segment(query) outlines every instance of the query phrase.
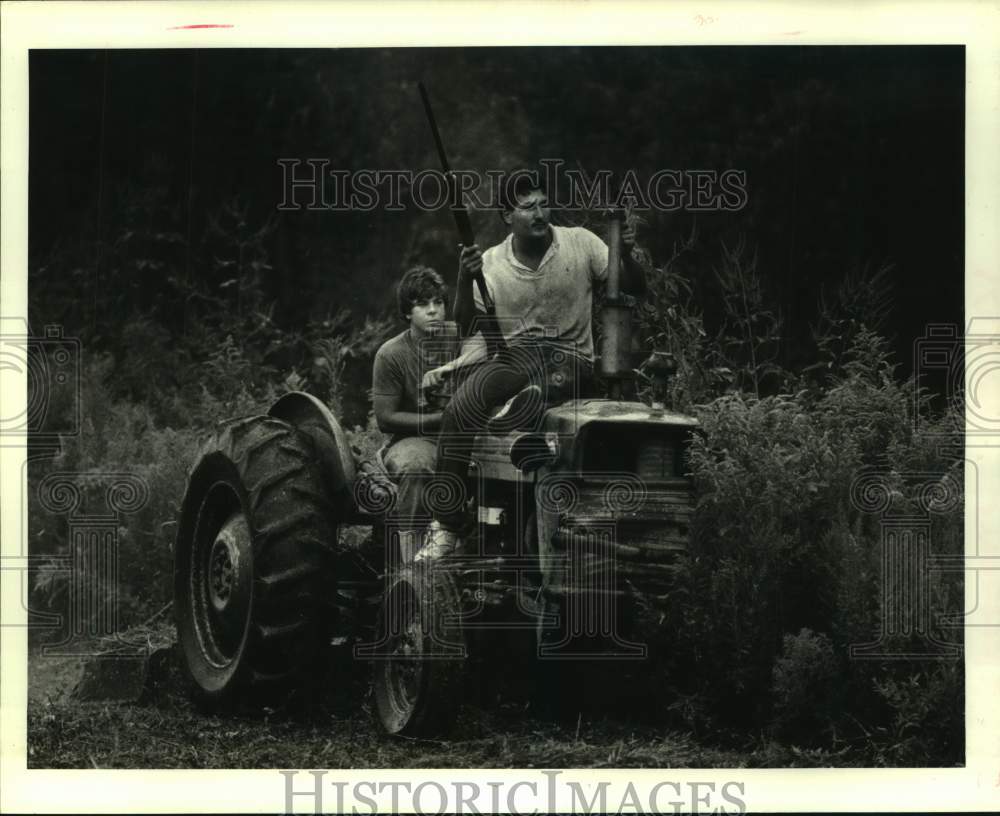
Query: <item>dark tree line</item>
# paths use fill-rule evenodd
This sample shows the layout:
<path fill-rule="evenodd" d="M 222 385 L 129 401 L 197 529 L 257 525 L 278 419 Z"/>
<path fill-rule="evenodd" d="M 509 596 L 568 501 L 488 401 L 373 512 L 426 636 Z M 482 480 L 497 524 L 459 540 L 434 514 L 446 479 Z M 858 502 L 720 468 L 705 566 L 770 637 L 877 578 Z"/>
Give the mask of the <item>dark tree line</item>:
<path fill-rule="evenodd" d="M 887 284 L 893 306 L 887 327 L 905 372 L 912 342 L 927 322 L 961 322 L 963 295 L 963 49 L 940 47 L 557 48 L 363 49 L 359 50 L 142 50 L 35 52 L 31 56 L 30 185 L 31 316 L 35 323 L 60 322 L 98 348 L 116 349 L 116 329 L 129 315 L 144 315 L 173 336 L 184 336 L 210 307 L 239 311 L 237 292 L 251 284 L 278 324 L 290 330 L 347 308 L 359 318 L 391 307 L 390 286 L 406 264 L 430 261 L 453 278 L 456 240 L 446 212 L 276 212 L 283 193 L 279 158 L 326 158 L 335 168 L 418 169 L 437 166 L 415 85 L 420 78 L 430 87 L 455 166 L 483 171 L 545 157 L 560 157 L 568 168 L 634 170 L 643 179 L 661 168 L 743 170 L 747 173 L 747 206 L 736 213 L 649 212 L 640 234 L 656 261 L 669 257 L 674 244 L 696 230 L 699 242 L 688 259 L 697 298 L 710 324 L 723 311 L 711 283 L 722 242 L 731 247 L 742 237 L 756 252 L 764 289 L 784 324 L 783 364 L 797 369 L 810 361 L 809 337 L 818 298 L 854 270 L 892 265 Z M 503 227 L 491 213 L 474 219 L 485 243 L 500 238 Z M 253 278 L 236 286 L 233 275 Z"/>

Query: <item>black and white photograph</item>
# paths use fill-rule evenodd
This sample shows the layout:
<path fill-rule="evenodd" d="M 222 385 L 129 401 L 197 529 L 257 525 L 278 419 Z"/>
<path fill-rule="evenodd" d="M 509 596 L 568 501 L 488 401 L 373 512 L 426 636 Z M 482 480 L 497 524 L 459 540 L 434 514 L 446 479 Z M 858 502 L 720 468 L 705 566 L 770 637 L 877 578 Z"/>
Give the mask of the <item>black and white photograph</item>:
<path fill-rule="evenodd" d="M 5 218 L 3 332 L 4 678 L 24 671 L 22 771 L 256 770 L 269 780 L 258 806 L 272 812 L 749 812 L 764 806 L 747 771 L 806 769 L 923 769 L 961 787 L 952 803 L 987 802 L 996 780 L 996 747 L 969 712 L 997 693 L 994 559 L 989 543 L 990 448 L 1000 425 L 995 377 L 1000 320 L 990 309 L 989 247 L 996 247 L 994 159 L 983 156 L 981 57 L 960 38 L 828 38 L 774 18 L 782 42 L 732 41 L 732 6 L 684 7 L 690 37 L 651 36 L 634 44 L 443 41 L 415 34 L 413 43 L 351 44 L 329 6 L 330 43 L 248 40 L 223 4 L 154 18 L 167 43 L 146 46 L 144 37 L 43 47 L 26 38 L 20 124 L 4 109 L 4 135 L 19 127 L 26 165 L 16 184 L 5 152 Z M 642 29 L 650 8 L 600 6 L 611 26 Z M 958 4 L 965 22 L 997 23 L 996 7 Z M 487 25 L 530 26 L 519 4 Z M 797 788 L 798 808 L 839 809 Z M 715 768 L 709 783 L 687 771 Z"/>

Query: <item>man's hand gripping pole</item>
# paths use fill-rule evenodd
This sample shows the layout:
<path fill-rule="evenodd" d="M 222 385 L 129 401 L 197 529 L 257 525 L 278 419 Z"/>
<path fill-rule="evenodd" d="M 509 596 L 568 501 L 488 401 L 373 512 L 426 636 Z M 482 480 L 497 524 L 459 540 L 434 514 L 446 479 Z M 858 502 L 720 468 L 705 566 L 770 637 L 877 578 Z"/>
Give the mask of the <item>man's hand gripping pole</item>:
<path fill-rule="evenodd" d="M 463 246 L 472 246 L 476 241 L 469 216 L 460 194 L 456 178 L 450 167 L 433 112 L 427 91 L 423 83 L 419 81 L 418 86 L 443 171 L 449 187 L 451 210 Z M 485 339 L 489 356 L 493 356 L 496 352 L 506 350 L 507 346 L 497 321 L 495 304 L 487 286 L 481 271 L 474 278 L 484 306 L 485 318 L 480 321 L 480 326 Z"/>

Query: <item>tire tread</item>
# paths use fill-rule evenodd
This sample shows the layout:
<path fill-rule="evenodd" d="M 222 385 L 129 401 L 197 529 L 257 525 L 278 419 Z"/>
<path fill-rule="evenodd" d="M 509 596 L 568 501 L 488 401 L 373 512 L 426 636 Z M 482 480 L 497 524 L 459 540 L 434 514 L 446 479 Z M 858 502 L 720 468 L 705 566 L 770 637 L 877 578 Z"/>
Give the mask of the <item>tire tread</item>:
<path fill-rule="evenodd" d="M 254 568 L 252 605 L 247 635 L 231 678 L 223 679 L 223 688 L 209 692 L 198 680 L 197 671 L 212 671 L 207 666 L 187 667 L 198 691 L 220 699 L 234 696 L 241 689 L 258 688 L 276 692 L 307 683 L 331 631 L 330 607 L 326 600 L 336 588 L 338 579 L 354 580 L 349 559 L 338 558 L 337 516 L 325 485 L 321 462 L 310 437 L 284 421 L 264 416 L 235 419 L 218 427 L 203 445 L 190 473 L 174 557 L 191 559 L 195 524 L 189 516 L 198 512 L 206 489 L 220 479 L 231 483 L 243 506 L 251 531 Z M 190 603 L 184 594 L 190 583 L 181 560 L 175 567 L 175 595 L 180 603 Z M 183 617 L 178 618 L 179 637 L 195 638 L 194 631 L 181 632 Z"/>

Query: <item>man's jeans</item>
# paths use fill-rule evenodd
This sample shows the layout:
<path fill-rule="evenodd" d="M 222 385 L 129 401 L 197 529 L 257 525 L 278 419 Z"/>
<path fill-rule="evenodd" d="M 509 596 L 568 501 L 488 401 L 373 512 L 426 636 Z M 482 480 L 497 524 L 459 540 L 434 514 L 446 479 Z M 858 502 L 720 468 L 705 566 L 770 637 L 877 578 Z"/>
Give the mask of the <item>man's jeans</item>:
<path fill-rule="evenodd" d="M 542 392 L 542 402 L 546 405 L 572 397 L 580 388 L 589 386 L 592 369 L 591 364 L 544 341 L 537 341 L 530 344 L 512 346 L 478 367 L 459 386 L 443 414 L 436 466 L 438 495 L 445 493 L 455 496 L 451 502 L 436 501 L 431 508 L 432 515 L 446 528 L 457 530 L 465 526 L 464 501 L 470 495 L 466 481 L 475 436 L 483 431 L 494 410 L 529 385 L 538 385 Z M 540 410 L 534 421 L 539 422 L 543 416 Z"/>

